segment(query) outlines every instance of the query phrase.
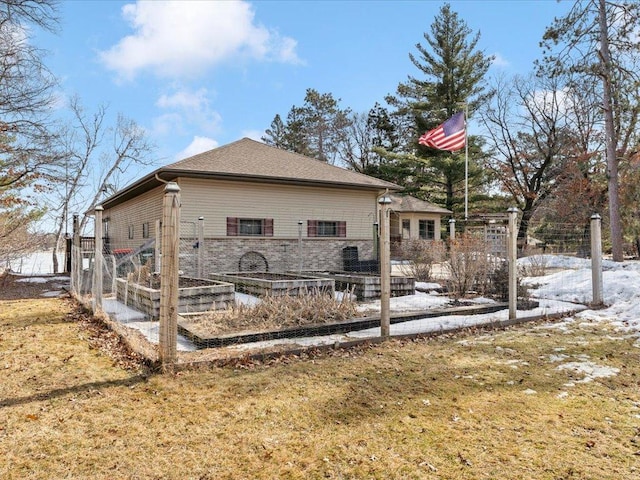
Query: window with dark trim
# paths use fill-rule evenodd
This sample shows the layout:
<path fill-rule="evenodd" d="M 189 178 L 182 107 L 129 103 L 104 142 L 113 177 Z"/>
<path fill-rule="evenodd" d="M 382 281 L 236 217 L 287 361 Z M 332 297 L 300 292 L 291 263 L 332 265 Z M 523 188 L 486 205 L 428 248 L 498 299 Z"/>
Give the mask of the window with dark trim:
<path fill-rule="evenodd" d="M 142 226 L 142 237 L 145 238 L 150 238 L 150 226 L 149 222 L 145 222 Z"/>
<path fill-rule="evenodd" d="M 422 239 L 432 240 L 435 239 L 435 220 L 419 220 L 419 238 Z"/>
<path fill-rule="evenodd" d="M 307 220 L 307 233 L 308 237 L 346 237 L 346 222 L 344 221 Z"/>
<path fill-rule="evenodd" d="M 273 219 L 237 218 L 239 217 L 227 217 L 227 236 L 273 236 Z"/>
<path fill-rule="evenodd" d="M 110 251 L 110 219 L 109 217 L 105 217 L 102 221 L 103 233 L 103 248 L 105 252 L 109 253 Z"/>
<path fill-rule="evenodd" d="M 411 232 L 410 223 L 411 223 L 409 219 L 403 219 L 402 222 L 402 238 L 407 239 L 411 238 Z"/>
<path fill-rule="evenodd" d="M 128 228 L 128 238 L 130 239 L 134 239 L 134 225 L 129 225 Z"/>

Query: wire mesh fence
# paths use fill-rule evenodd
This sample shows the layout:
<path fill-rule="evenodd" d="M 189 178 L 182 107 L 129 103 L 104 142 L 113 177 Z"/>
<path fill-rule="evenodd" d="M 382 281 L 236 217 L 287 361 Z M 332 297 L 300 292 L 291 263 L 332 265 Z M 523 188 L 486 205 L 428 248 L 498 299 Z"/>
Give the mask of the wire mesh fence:
<path fill-rule="evenodd" d="M 175 271 L 163 275 L 163 225 L 158 221 L 155 229 L 147 228 L 148 238 L 111 235 L 99 253 L 85 241 L 74 244 L 73 290 L 84 301 L 95 306 L 97 285 L 102 287 L 99 307 L 117 322 L 143 335 L 152 344 L 161 343 L 163 285 L 175 276 L 178 298 L 165 308 L 177 317 L 177 350 L 182 352 L 210 350 L 216 358 L 234 357 L 250 352 L 285 351 L 290 348 L 317 347 L 380 339 L 381 331 L 382 290 L 379 256 L 381 243 L 376 218 L 356 218 L 348 209 L 330 213 L 335 220 L 295 220 L 286 230 L 264 222 L 227 224 L 221 234 L 213 235 L 204 226 L 206 218 L 182 219 L 177 226 L 177 254 Z M 477 325 L 495 324 L 509 320 L 509 270 L 511 262 L 517 269 L 517 317 L 555 315 L 579 310 L 592 301 L 591 271 L 589 225 L 531 225 L 526 243 L 520 244 L 516 263 L 508 258 L 509 225 L 499 222 L 458 232 L 454 238 L 419 238 L 419 233 L 397 236 L 390 267 L 390 309 L 391 336 L 426 334 Z M 101 266 L 101 273 L 95 271 L 96 264 Z"/>
<path fill-rule="evenodd" d="M 520 283 L 525 294 L 534 301 L 539 302 L 544 311 L 572 311 L 581 305 L 587 305 L 593 303 L 593 279 L 591 249 L 591 231 L 589 219 L 583 224 L 533 224 L 529 226 L 527 242 L 521 250 L 521 256 L 518 260 Z"/>

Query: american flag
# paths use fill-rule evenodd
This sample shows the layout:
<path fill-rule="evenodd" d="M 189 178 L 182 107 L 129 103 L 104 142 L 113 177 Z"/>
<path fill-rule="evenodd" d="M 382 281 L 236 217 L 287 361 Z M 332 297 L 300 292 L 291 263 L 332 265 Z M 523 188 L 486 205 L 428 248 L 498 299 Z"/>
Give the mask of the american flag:
<path fill-rule="evenodd" d="M 419 144 L 434 148 L 453 152 L 461 149 L 465 146 L 466 138 L 466 133 L 464 112 L 458 112 L 438 127 L 423 134 L 419 139 Z"/>

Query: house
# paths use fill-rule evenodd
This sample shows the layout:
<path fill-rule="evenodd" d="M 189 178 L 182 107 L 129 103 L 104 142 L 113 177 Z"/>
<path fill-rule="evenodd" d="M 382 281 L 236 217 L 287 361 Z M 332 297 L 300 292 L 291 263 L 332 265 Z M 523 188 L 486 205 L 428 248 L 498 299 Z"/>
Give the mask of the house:
<path fill-rule="evenodd" d="M 405 195 L 391 194 L 390 234 L 392 243 L 401 244 L 402 240 L 416 239 L 433 240 L 441 240 L 441 220 L 442 216 L 452 215 L 452 211 L 423 200 L 411 196 Z"/>
<path fill-rule="evenodd" d="M 103 231 L 107 248 L 112 251 L 136 251 L 153 243 L 153 238 L 159 236 L 165 182 L 176 182 L 180 188 L 181 208 L 181 226 L 180 269 L 193 274 L 199 262 L 198 273 L 205 276 L 214 272 L 233 272 L 245 270 L 280 272 L 295 270 L 343 270 L 343 248 L 356 246 L 361 260 L 374 258 L 378 219 L 378 198 L 385 193 L 401 190 L 398 185 L 331 165 L 308 157 L 277 148 L 246 138 L 157 169 L 103 201 Z"/>

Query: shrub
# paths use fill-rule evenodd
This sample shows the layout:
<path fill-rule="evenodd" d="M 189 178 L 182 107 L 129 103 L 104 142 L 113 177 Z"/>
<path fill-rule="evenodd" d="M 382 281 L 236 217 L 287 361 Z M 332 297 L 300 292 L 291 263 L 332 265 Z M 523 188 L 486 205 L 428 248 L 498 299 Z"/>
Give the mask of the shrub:
<path fill-rule="evenodd" d="M 526 248 L 524 254 L 526 261 L 519 266 L 519 273 L 523 276 L 533 277 L 546 275 L 548 261 L 548 257 L 539 253 L 536 249 Z"/>
<path fill-rule="evenodd" d="M 509 297 L 509 272 L 508 263 L 505 261 L 494 271 L 490 274 L 491 286 L 489 292 L 498 299 L 504 301 L 508 301 Z M 517 294 L 517 298 L 527 301 L 530 299 L 530 292 L 528 286 L 521 283 L 522 281 L 521 269 L 518 269 L 516 282 Z"/>
<path fill-rule="evenodd" d="M 472 291 L 484 294 L 487 289 L 489 281 L 489 273 L 495 269 L 494 258 L 490 255 L 488 243 L 481 238 L 470 234 L 464 234 L 456 239 L 449 242 L 448 260 L 446 266 L 448 273 L 447 287 L 450 295 L 456 299 L 464 297 Z"/>
<path fill-rule="evenodd" d="M 444 242 L 440 241 L 432 240 L 412 239 L 414 240 L 404 240 L 400 246 L 400 254 L 403 259 L 409 261 L 409 265 L 405 266 L 408 275 L 414 277 L 417 281 L 426 282 L 433 280 L 433 269 L 434 265 L 440 263 L 445 259 L 446 253 L 446 248 Z"/>

